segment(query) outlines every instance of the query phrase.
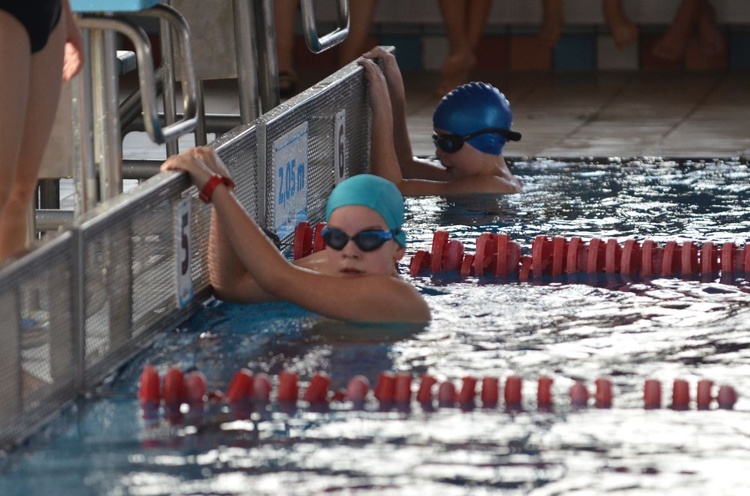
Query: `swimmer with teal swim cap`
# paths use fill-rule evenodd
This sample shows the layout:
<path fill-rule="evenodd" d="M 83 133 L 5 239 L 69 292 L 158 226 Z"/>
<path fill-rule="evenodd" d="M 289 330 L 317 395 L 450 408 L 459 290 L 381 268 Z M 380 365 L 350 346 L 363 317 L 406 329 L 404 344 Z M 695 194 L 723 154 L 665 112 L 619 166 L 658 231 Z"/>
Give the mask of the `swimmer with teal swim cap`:
<path fill-rule="evenodd" d="M 213 208 L 208 250 L 208 267 L 211 286 L 215 296 L 223 300 L 245 303 L 276 301 L 289 301 L 326 317 L 347 321 L 424 323 L 430 320 L 430 310 L 421 294 L 410 283 L 397 276 L 397 263 L 405 254 L 406 239 L 402 227 L 404 220 L 404 203 L 402 195 L 393 183 L 381 177 L 365 174 L 348 178 L 335 187 L 330 196 L 326 210 L 326 224 L 322 234 L 326 248 L 291 263 L 280 253 L 232 194 L 233 185 L 227 168 L 211 147 L 197 147 L 169 158 L 162 166 L 162 171 L 186 171 L 200 193 L 199 197 Z"/>
<path fill-rule="evenodd" d="M 360 60 L 368 82 L 373 121 L 372 125 L 371 162 L 372 172 L 393 181 L 404 195 L 410 196 L 482 193 L 517 193 L 522 191 L 522 184 L 511 172 L 502 154 L 507 141 L 520 141 L 521 134 L 511 129 L 513 116 L 509 101 L 503 93 L 488 83 L 474 82 L 462 85 L 449 92 L 438 104 L 433 115 L 433 141 L 436 147 L 436 161 L 414 157 L 406 124 L 405 93 L 401 74 L 394 55 L 381 47 L 375 47 Z M 383 70 L 375 63 L 375 59 L 382 59 Z"/>
<path fill-rule="evenodd" d="M 393 239 L 402 247 L 406 246 L 405 234 L 401 229 L 404 219 L 404 204 L 403 197 L 394 184 L 381 177 L 368 174 L 361 174 L 350 178 L 339 184 L 332 192 L 327 203 L 326 214 L 326 222 L 330 221 L 331 214 L 337 209 L 344 206 L 355 205 L 364 206 L 376 211 L 383 219 L 393 235 Z"/>

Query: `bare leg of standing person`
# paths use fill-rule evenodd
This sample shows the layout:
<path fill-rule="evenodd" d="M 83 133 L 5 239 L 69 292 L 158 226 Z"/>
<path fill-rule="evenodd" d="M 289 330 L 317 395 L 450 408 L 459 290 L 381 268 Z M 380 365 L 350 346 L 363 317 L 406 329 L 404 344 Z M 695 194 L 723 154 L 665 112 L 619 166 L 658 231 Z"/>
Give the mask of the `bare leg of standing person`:
<path fill-rule="evenodd" d="M 701 48 L 705 55 L 712 56 L 717 56 L 723 54 L 725 49 L 725 42 L 724 37 L 718 27 L 716 20 L 716 13 L 715 9 L 709 0 L 703 0 L 703 4 L 700 11 L 698 21 L 698 27 L 699 41 Z"/>
<path fill-rule="evenodd" d="M 442 78 L 435 93 L 442 96 L 454 88 L 468 81 L 472 70 L 476 64 L 476 52 L 478 44 L 487 22 L 492 6 L 492 0 L 440 0 L 440 7 L 449 43 L 449 54 L 444 63 L 441 70 Z"/>
<path fill-rule="evenodd" d="M 551 48 L 555 47 L 562 32 L 564 22 L 563 7 L 562 0 L 543 0 L 543 13 L 542 22 L 539 33 L 539 37 Z"/>
<path fill-rule="evenodd" d="M 33 198 L 44 152 L 51 132 L 61 88 L 64 46 L 67 36 L 66 24 L 62 18 L 50 35 L 46 47 L 32 55 L 25 29 L 17 20 L 4 11 L 0 11 L 0 56 L 5 74 L 13 73 L 16 77 L 0 77 L 0 107 L 2 114 L 0 126 L 0 171 L 3 176 L 0 182 L 0 260 L 23 249 L 26 243 L 27 213 Z"/>
<path fill-rule="evenodd" d="M 345 65 L 356 59 L 363 53 L 372 48 L 371 46 L 367 46 L 367 41 L 377 5 L 377 0 L 356 0 L 356 2 L 350 2 L 350 28 L 347 38 L 339 45 L 338 60 L 339 67 Z"/>
<path fill-rule="evenodd" d="M 682 57 L 686 48 L 688 42 L 697 24 L 704 0 L 683 0 L 679 7 L 672 23 L 662 37 L 657 40 L 652 49 L 654 55 L 665 60 L 676 61 Z"/>
<path fill-rule="evenodd" d="M 639 34 L 639 29 L 626 15 L 622 4 L 622 0 L 603 0 L 603 8 L 604 16 L 616 45 L 620 50 L 637 41 Z"/>
<path fill-rule="evenodd" d="M 285 97 L 292 96 L 296 91 L 298 82 L 294 62 L 295 24 L 298 6 L 298 0 L 274 0 L 274 16 L 277 52 L 277 60 L 279 75 L 279 88 L 281 96 Z"/>

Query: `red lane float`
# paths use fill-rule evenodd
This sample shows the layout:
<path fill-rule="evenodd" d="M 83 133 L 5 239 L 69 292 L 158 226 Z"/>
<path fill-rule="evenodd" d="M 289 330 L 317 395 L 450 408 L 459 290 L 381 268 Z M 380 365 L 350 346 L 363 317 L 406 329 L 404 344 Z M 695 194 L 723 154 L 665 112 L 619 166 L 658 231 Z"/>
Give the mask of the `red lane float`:
<path fill-rule="evenodd" d="M 675 241 L 667 241 L 663 249 L 661 269 L 660 274 L 669 277 L 679 274 L 681 258 L 680 248 Z"/>
<path fill-rule="evenodd" d="M 294 231 L 293 248 L 293 259 L 296 260 L 304 257 L 312 253 L 313 247 L 313 230 L 308 222 L 303 221 L 297 224 Z"/>
<path fill-rule="evenodd" d="M 474 255 L 465 255 L 465 256 L 460 269 L 460 275 L 466 277 L 474 275 L 473 267 L 474 259 Z"/>
<path fill-rule="evenodd" d="M 506 378 L 505 393 L 505 402 L 508 407 L 520 407 L 522 402 L 522 378 L 518 376 L 509 376 Z"/>
<path fill-rule="evenodd" d="M 736 392 L 733 387 L 729 386 L 720 386 L 717 396 L 717 401 L 720 408 L 725 409 L 733 409 L 738 397 Z"/>
<path fill-rule="evenodd" d="M 725 242 L 718 250 L 712 242 L 705 242 L 700 249 L 693 241 L 667 241 L 663 247 L 648 239 L 641 244 L 636 240 L 628 239 L 621 245 L 615 238 L 605 240 L 594 237 L 587 244 L 579 236 L 568 239 L 558 236 L 552 238 L 542 235 L 536 236 L 531 246 L 531 255 L 522 255 L 521 247 L 506 234 L 483 233 L 477 238 L 475 254 L 466 253 L 462 243 L 456 240 L 450 240 L 446 231 L 436 231 L 433 236 L 432 251 L 418 250 L 411 260 L 409 271 L 412 276 L 416 276 L 427 270 L 436 273 L 448 271 L 458 271 L 461 276 L 485 276 L 493 274 L 497 277 L 518 276 L 519 281 L 525 282 L 547 276 L 556 277 L 578 273 L 593 274 L 599 273 L 648 276 L 681 276 L 710 275 L 721 270 L 723 275 L 750 268 L 750 244 L 740 249 L 732 242 Z"/>
<path fill-rule="evenodd" d="M 297 401 L 299 392 L 298 381 L 298 374 L 285 370 L 280 372 L 278 378 L 278 382 L 277 401 L 284 403 L 292 403 Z"/>
<path fill-rule="evenodd" d="M 322 231 L 326 226 L 326 222 L 321 222 L 316 224 L 313 230 L 313 235 L 312 248 L 312 252 L 318 252 L 324 250 L 326 246 L 322 236 Z"/>
<path fill-rule="evenodd" d="M 600 238 L 592 238 L 589 242 L 587 254 L 585 272 L 588 274 L 593 274 L 602 272 L 604 266 L 604 262 L 606 246 Z"/>
<path fill-rule="evenodd" d="M 686 380 L 682 379 L 675 379 L 673 383 L 672 408 L 676 410 L 687 410 L 689 407 L 690 399 L 689 386 Z"/>
<path fill-rule="evenodd" d="M 428 374 L 424 374 L 421 379 L 420 385 L 417 394 L 417 401 L 423 404 L 431 404 L 433 400 L 433 394 L 432 390 L 437 381 L 435 378 Z"/>
<path fill-rule="evenodd" d="M 622 274 L 631 275 L 637 274 L 640 270 L 640 262 L 641 256 L 640 252 L 641 248 L 637 240 L 629 239 L 625 241 L 622 252 L 620 268 Z"/>
<path fill-rule="evenodd" d="M 482 276 L 486 274 L 488 269 L 492 266 L 495 259 L 496 251 L 496 246 L 495 235 L 491 233 L 482 233 L 477 240 L 476 245 L 476 251 L 473 262 L 474 274 L 477 276 Z"/>
<path fill-rule="evenodd" d="M 449 232 L 439 230 L 434 233 L 431 254 L 430 269 L 432 273 L 441 273 L 443 270 L 443 258 L 446 246 L 448 242 L 449 236 Z"/>
<path fill-rule="evenodd" d="M 438 403 L 442 406 L 451 406 L 455 404 L 456 400 L 456 389 L 454 384 L 450 381 L 445 381 L 440 384 L 438 391 Z"/>
<path fill-rule="evenodd" d="M 565 265 L 568 246 L 568 243 L 566 239 L 562 237 L 557 236 L 552 239 L 551 251 L 552 249 L 552 258 L 551 275 L 555 277 L 563 275 L 565 271 Z"/>
<path fill-rule="evenodd" d="M 444 256 L 443 269 L 446 271 L 457 271 L 461 269 L 464 257 L 464 246 L 460 241 L 454 240 L 449 240 L 446 246 Z"/>
<path fill-rule="evenodd" d="M 303 396 L 303 400 L 311 404 L 315 404 L 326 403 L 328 400 L 328 394 L 331 381 L 327 374 L 323 372 L 319 372 L 312 377 L 309 385 Z"/>
<path fill-rule="evenodd" d="M 610 380 L 605 378 L 597 378 L 595 382 L 596 387 L 595 398 L 595 406 L 598 408 L 611 408 L 612 404 L 612 385 Z"/>
<path fill-rule="evenodd" d="M 401 372 L 395 375 L 394 394 L 394 401 L 401 404 L 411 402 L 412 393 L 411 389 L 412 383 L 412 374 L 405 372 Z"/>
<path fill-rule="evenodd" d="M 168 371 L 164 378 L 163 393 L 164 401 L 166 405 L 178 405 L 186 401 L 186 394 L 184 382 L 184 374 L 178 367 L 171 367 Z"/>
<path fill-rule="evenodd" d="M 428 252 L 423 250 L 419 250 L 412 258 L 410 264 L 410 276 L 417 276 L 424 270 L 430 269 L 431 265 L 431 257 Z"/>
<path fill-rule="evenodd" d="M 253 383 L 254 378 L 251 371 L 243 368 L 234 375 L 226 394 L 226 398 L 229 403 L 237 403 L 237 402 L 249 400 L 252 393 Z"/>
<path fill-rule="evenodd" d="M 139 402 L 143 405 L 157 405 L 161 402 L 160 383 L 159 375 L 155 367 L 150 365 L 145 365 L 140 378 L 138 396 Z"/>
<path fill-rule="evenodd" d="M 491 408 L 497 406 L 499 399 L 499 378 L 487 376 L 482 378 L 481 397 L 482 405 L 486 408 Z"/>
<path fill-rule="evenodd" d="M 254 401 L 266 403 L 270 401 L 270 396 L 272 388 L 269 377 L 264 373 L 260 373 L 255 375 L 252 386 L 250 398 Z"/>
<path fill-rule="evenodd" d="M 461 404 L 467 404 L 473 402 L 476 394 L 476 384 L 477 382 L 475 378 L 470 376 L 467 376 L 462 379 L 462 387 L 458 395 L 457 401 Z"/>
<path fill-rule="evenodd" d="M 584 244 L 581 237 L 571 237 L 568 247 L 565 272 L 568 274 L 576 274 L 580 272 L 580 265 L 579 261 L 583 253 L 582 249 Z"/>
<path fill-rule="evenodd" d="M 356 375 L 349 380 L 346 391 L 346 395 L 348 399 L 354 402 L 364 402 L 369 391 L 370 385 L 368 379 L 362 375 Z"/>
<path fill-rule="evenodd" d="M 207 398 L 206 377 L 196 369 L 185 375 L 178 367 L 171 367 L 165 376 L 162 387 L 164 403 L 164 415 L 173 424 L 182 421 L 181 404 L 188 403 L 191 411 L 200 414 Z M 226 397 L 236 418 L 247 419 L 253 407 L 245 401 L 253 400 L 256 404 L 270 402 L 272 381 L 265 373 L 253 375 L 248 369 L 242 369 L 233 376 Z M 370 388 L 366 377 L 358 375 L 351 378 L 346 388 L 329 394 L 331 381 L 327 374 L 320 372 L 312 377 L 302 400 L 312 405 L 347 399 L 360 404 L 366 401 Z M 413 398 L 411 373 L 383 371 L 379 376 L 372 395 L 381 403 L 381 408 L 390 404 L 409 405 Z M 473 405 L 476 399 L 478 379 L 465 375 L 459 392 L 453 381 L 447 380 L 439 384 L 437 398 L 440 406 L 447 407 Z M 729 385 L 720 387 L 714 399 L 712 394 L 713 382 L 707 379 L 697 381 L 696 404 L 697 410 L 709 410 L 715 398 L 720 409 L 733 409 L 737 401 L 737 391 Z M 152 412 L 158 412 L 159 400 L 159 387 L 158 374 L 154 366 L 145 366 L 141 375 L 138 398 L 144 409 Z M 296 402 L 298 395 L 297 374 L 283 370 L 279 375 L 277 401 L 283 403 Z M 517 411 L 522 405 L 522 377 L 511 375 L 506 377 L 504 396 L 506 408 Z M 484 408 L 496 407 L 499 402 L 500 390 L 498 377 L 487 376 L 481 379 L 481 401 Z M 691 401 L 690 387 L 687 381 L 679 378 L 673 381 L 671 409 L 676 410 L 689 410 Z M 662 397 L 661 381 L 648 378 L 644 384 L 644 408 L 649 409 L 661 409 Z M 612 408 L 612 385 L 611 380 L 599 377 L 595 382 L 594 404 L 598 408 Z M 541 411 L 551 409 L 553 402 L 552 389 L 553 379 L 542 375 L 538 378 L 537 405 Z M 437 382 L 431 375 L 423 374 L 415 399 L 426 408 L 432 408 L 433 388 Z M 589 405 L 590 394 L 583 382 L 577 381 L 568 390 L 571 407 L 584 407 Z M 152 413 L 149 419 L 157 415 Z"/>
<path fill-rule="evenodd" d="M 532 265 L 532 256 L 521 256 L 521 266 L 519 272 L 519 281 L 523 282 L 527 282 L 530 278 L 530 273 Z"/>
<path fill-rule="evenodd" d="M 661 382 L 655 379 L 646 379 L 644 386 L 644 407 L 647 409 L 656 409 L 661 408 Z"/>
<path fill-rule="evenodd" d="M 608 274 L 613 274 L 621 272 L 622 250 L 616 239 L 608 239 L 605 248 L 605 272 Z"/>
<path fill-rule="evenodd" d="M 553 383 L 553 379 L 547 376 L 543 376 L 538 379 L 537 400 L 537 407 L 541 409 L 547 409 L 552 407 L 553 403 L 551 388 Z"/>
<path fill-rule="evenodd" d="M 719 254 L 713 243 L 709 241 L 703 244 L 701 250 L 701 273 L 705 275 L 710 275 L 718 271 L 720 266 L 719 263 Z"/>
<path fill-rule="evenodd" d="M 202 404 L 207 398 L 206 391 L 207 393 L 207 382 L 205 376 L 202 372 L 195 370 L 188 374 L 184 381 L 187 403 L 191 405 Z"/>
<path fill-rule="evenodd" d="M 393 402 L 395 393 L 395 374 L 389 371 L 385 371 L 380 373 L 377 379 L 373 394 L 378 401 L 382 403 L 389 403 Z"/>
<path fill-rule="evenodd" d="M 713 399 L 712 395 L 713 381 L 705 379 L 703 379 L 698 382 L 697 389 L 696 400 L 697 408 L 701 410 L 709 409 L 711 405 Z"/>
<path fill-rule="evenodd" d="M 581 381 L 576 381 L 571 387 L 569 391 L 570 400 L 572 405 L 580 407 L 588 406 L 589 397 L 589 393 L 585 385 Z"/>
<path fill-rule="evenodd" d="M 699 273 L 698 250 L 697 246 L 691 241 L 686 241 L 682 243 L 681 254 L 681 274 L 684 276 L 691 276 Z"/>
<path fill-rule="evenodd" d="M 549 268 L 551 264 L 552 252 L 552 243 L 545 235 L 537 235 L 532 245 L 532 272 L 535 277 L 541 277 L 544 275 L 549 273 Z"/>

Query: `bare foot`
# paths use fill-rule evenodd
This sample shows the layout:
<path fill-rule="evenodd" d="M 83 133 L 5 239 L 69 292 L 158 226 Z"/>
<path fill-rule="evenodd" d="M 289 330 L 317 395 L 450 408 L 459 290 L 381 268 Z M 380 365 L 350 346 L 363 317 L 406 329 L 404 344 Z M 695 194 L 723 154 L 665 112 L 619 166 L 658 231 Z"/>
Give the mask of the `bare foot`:
<path fill-rule="evenodd" d="M 543 15 L 539 35 L 540 39 L 544 42 L 551 48 L 555 47 L 563 29 L 564 21 L 562 0 L 544 0 L 543 5 Z"/>
<path fill-rule="evenodd" d="M 672 29 L 669 29 L 664 35 L 655 42 L 652 51 L 653 55 L 659 58 L 671 61 L 679 60 L 683 55 L 686 48 L 689 36 L 683 36 Z"/>
<path fill-rule="evenodd" d="M 723 35 L 716 24 L 715 15 L 715 10 L 708 2 L 698 21 L 698 25 L 699 43 L 704 54 L 708 56 L 717 56 L 723 54 L 725 49 L 725 40 Z"/>
<path fill-rule="evenodd" d="M 447 57 L 441 69 L 442 78 L 436 90 L 437 96 L 443 96 L 459 85 L 469 82 L 471 71 L 476 64 L 476 56 L 470 52 L 465 52 L 451 55 Z"/>
<path fill-rule="evenodd" d="M 637 41 L 639 34 L 639 29 L 626 15 L 622 7 L 621 0 L 604 0 L 603 11 L 604 9 L 605 18 L 616 45 L 619 49 L 623 49 L 628 45 Z"/>
<path fill-rule="evenodd" d="M 652 52 L 655 56 L 666 60 L 675 61 L 681 58 L 685 51 L 687 44 L 694 29 L 697 25 L 699 19 L 706 4 L 707 0 L 683 0 L 679 6 L 673 22 L 662 37 L 653 46 Z"/>

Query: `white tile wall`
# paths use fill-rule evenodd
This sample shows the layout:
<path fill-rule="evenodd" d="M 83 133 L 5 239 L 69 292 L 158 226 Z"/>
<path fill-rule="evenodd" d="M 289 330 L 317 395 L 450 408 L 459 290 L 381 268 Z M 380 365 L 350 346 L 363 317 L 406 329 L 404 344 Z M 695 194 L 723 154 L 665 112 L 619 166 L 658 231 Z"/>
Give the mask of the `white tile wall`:
<path fill-rule="evenodd" d="M 614 40 L 610 35 L 600 35 L 597 45 L 597 54 L 598 68 L 604 70 L 637 70 L 639 66 L 638 45 L 637 43 L 632 44 L 621 50 L 615 45 Z"/>
<path fill-rule="evenodd" d="M 379 0 L 375 22 L 380 23 L 425 24 L 442 23 L 437 0 Z M 539 24 L 542 14 L 542 0 L 496 0 L 489 21 L 491 25 L 526 24 Z M 681 0 L 624 0 L 626 12 L 633 21 L 640 24 L 668 24 L 672 19 Z M 581 25 L 600 24 L 604 22 L 600 0 L 563 0 L 566 23 L 572 25 Z M 750 0 L 712 0 L 720 24 L 750 24 Z M 316 3 L 316 12 L 319 20 L 332 22 L 336 20 L 336 2 L 332 1 L 323 2 Z M 357 0 L 349 0 L 351 6 L 355 9 Z"/>

